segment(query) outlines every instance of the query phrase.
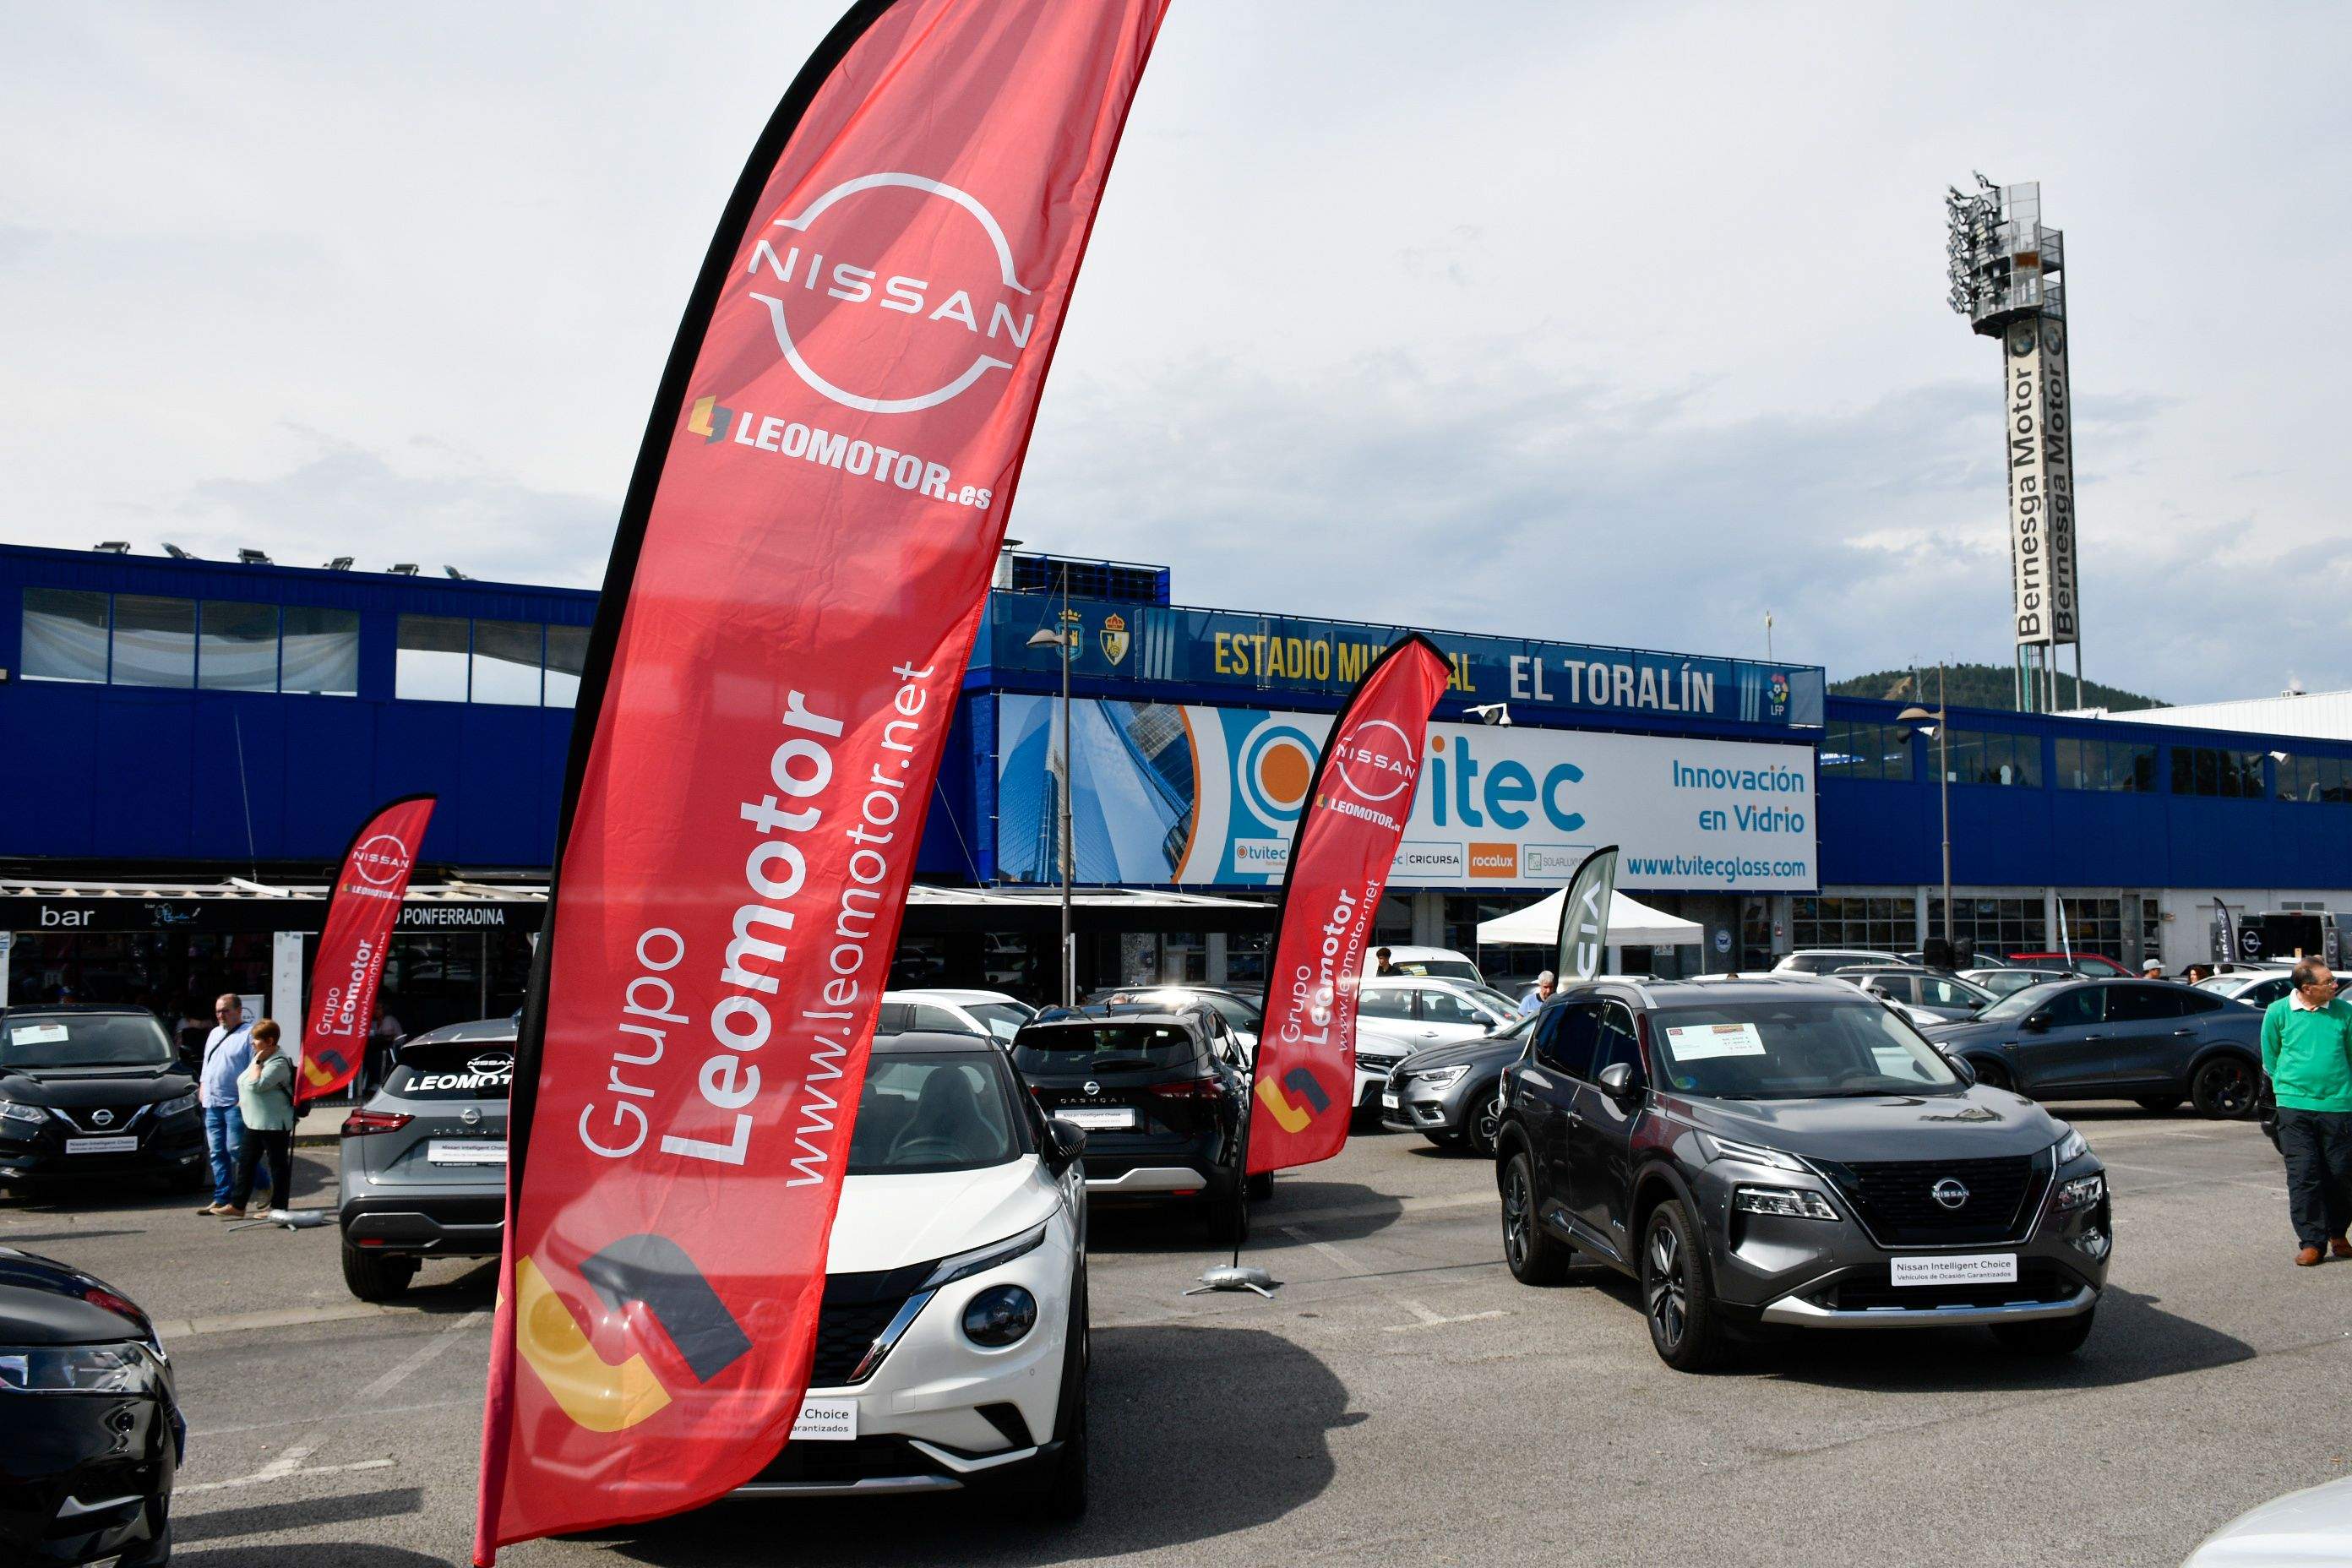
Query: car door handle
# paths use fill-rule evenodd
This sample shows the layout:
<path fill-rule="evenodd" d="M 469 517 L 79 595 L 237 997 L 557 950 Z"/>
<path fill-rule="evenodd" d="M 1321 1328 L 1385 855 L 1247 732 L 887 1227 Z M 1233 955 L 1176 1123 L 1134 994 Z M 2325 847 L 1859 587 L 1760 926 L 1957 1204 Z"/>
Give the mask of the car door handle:
<path fill-rule="evenodd" d="M 2086 1042 L 2099 1040 L 2105 1037 L 2101 1033 L 2087 1033 L 2077 1037 L 2081 1040 Z"/>
<path fill-rule="evenodd" d="M 2172 1034 L 2177 1037 L 2194 1036 L 2198 1031 L 2193 1027 L 2183 1027 L 2173 1030 Z"/>

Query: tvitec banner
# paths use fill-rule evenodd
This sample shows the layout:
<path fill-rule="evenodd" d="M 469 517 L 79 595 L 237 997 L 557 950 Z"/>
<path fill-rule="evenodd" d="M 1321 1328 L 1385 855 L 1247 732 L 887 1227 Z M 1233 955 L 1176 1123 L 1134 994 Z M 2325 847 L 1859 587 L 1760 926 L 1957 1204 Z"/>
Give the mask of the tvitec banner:
<path fill-rule="evenodd" d="M 1631 890 L 1810 890 L 1818 885 L 1818 835 L 1813 750 L 1809 745 L 1650 737 L 1606 732 L 1437 724 L 1430 726 L 1423 765 L 1390 884 L 1395 888 L 1564 887 L 1591 849 L 1619 845 L 1618 884 Z M 1109 885 L 1264 886 L 1280 880 L 1329 715 L 1104 699 L 1073 703 L 1072 805 L 1076 879 Z M 1014 694 L 998 698 L 998 875 L 1009 881 L 1047 884 L 1057 879 L 1048 763 L 1058 755 L 1059 700 Z"/>

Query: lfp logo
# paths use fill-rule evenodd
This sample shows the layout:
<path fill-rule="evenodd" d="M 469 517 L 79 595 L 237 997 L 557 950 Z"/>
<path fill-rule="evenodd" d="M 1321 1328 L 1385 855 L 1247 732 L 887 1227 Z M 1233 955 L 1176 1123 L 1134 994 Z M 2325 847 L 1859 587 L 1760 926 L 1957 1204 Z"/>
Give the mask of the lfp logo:
<path fill-rule="evenodd" d="M 1019 281 L 1010 242 L 995 216 L 971 194 L 933 179 L 908 173 L 879 173 L 846 181 L 818 195 L 799 212 L 777 218 L 754 247 L 744 269 L 759 281 L 749 296 L 766 307 L 781 353 L 808 387 L 844 407 L 881 414 L 912 413 L 948 403 L 993 372 L 1010 371 L 1036 323 L 1029 287 Z M 884 272 L 880 264 L 896 246 L 904 264 L 922 272 Z"/>

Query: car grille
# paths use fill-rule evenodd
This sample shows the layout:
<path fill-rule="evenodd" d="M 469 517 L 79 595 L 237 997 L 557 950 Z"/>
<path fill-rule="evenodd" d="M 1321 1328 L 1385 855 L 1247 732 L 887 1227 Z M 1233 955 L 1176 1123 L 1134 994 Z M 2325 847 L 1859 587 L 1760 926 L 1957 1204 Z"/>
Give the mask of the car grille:
<path fill-rule="evenodd" d="M 893 1270 L 828 1275 L 820 1314 L 810 1384 L 815 1388 L 848 1384 L 869 1349 L 935 1265 L 929 1261 Z"/>
<path fill-rule="evenodd" d="M 76 1133 L 86 1135 L 120 1135 L 136 1131 L 149 1106 L 142 1105 L 103 1108 L 110 1113 L 103 1123 L 97 1118 L 100 1108 L 88 1106 L 70 1108 L 50 1107 L 50 1114 L 60 1120 Z"/>
<path fill-rule="evenodd" d="M 869 1478 L 945 1474 L 943 1468 L 898 1436 L 879 1436 L 843 1441 L 789 1443 L 769 1465 L 751 1479 L 752 1483 L 793 1483 L 845 1486 Z"/>
<path fill-rule="evenodd" d="M 1981 1307 L 2063 1301 L 2074 1296 L 2082 1283 L 2052 1261 L 2022 1260 L 2015 1282 L 1956 1284 L 1937 1286 L 1895 1286 L 1887 1268 L 1878 1267 L 1852 1275 L 1822 1293 L 1819 1303 L 1833 1310 L 1853 1311 L 1891 1308 Z"/>
<path fill-rule="evenodd" d="M 1819 1163 L 1853 1205 L 1866 1226 L 1885 1245 L 1922 1245 L 2021 1239 L 2029 1227 L 2049 1178 L 2042 1155 L 1975 1160 Z M 1968 1199 L 1958 1208 L 1946 1207 L 1933 1197 L 1935 1186 L 1948 1179 L 1958 1181 L 1968 1189 Z"/>

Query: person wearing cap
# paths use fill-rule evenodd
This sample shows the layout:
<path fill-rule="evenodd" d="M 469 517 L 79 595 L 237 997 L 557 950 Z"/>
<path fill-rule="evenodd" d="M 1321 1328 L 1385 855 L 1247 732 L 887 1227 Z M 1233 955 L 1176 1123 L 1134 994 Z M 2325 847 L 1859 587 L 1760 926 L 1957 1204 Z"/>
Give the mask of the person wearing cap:
<path fill-rule="evenodd" d="M 2167 978 L 2161 959 L 2150 958 L 2145 962 L 2142 967 L 2142 978 L 2149 980 L 2163 980 Z"/>
<path fill-rule="evenodd" d="M 1539 1010 L 1543 1004 L 1556 992 L 1557 977 L 1553 971 L 1547 970 L 1540 973 L 1536 981 L 1520 997 L 1519 1004 L 1522 1011 L 1531 1013 Z"/>
<path fill-rule="evenodd" d="M 2337 997 L 2336 981 L 2326 963 L 2305 958 L 2291 972 L 2292 991 L 2266 1008 L 2260 1036 L 2263 1061 L 2277 1105 L 2277 1143 L 2287 1168 L 2289 1214 L 2300 1246 L 2294 1259 L 2298 1267 L 2316 1266 L 2327 1252 L 2338 1259 L 2352 1258 L 2347 1226 L 2352 1224 L 2352 1007 Z"/>

